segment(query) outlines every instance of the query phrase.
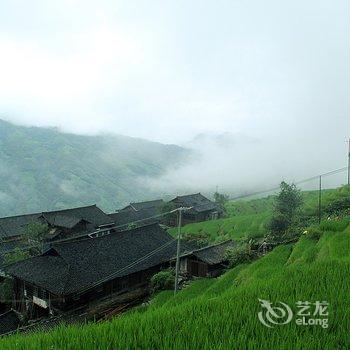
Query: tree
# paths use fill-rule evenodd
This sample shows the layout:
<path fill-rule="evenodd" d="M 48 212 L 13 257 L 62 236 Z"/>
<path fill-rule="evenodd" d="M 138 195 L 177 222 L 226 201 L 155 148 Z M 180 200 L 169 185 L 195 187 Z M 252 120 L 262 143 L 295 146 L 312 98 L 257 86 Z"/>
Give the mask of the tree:
<path fill-rule="evenodd" d="M 300 214 L 300 210 L 302 203 L 302 198 L 300 190 L 293 184 L 289 184 L 283 181 L 280 185 L 280 192 L 275 200 L 274 207 L 274 211 L 273 216 L 268 225 L 268 227 L 273 236 L 282 236 L 288 233 L 293 226 L 296 225 Z"/>
<path fill-rule="evenodd" d="M 34 254 L 41 253 L 43 249 L 43 242 L 45 238 L 49 231 L 49 228 L 47 224 L 45 224 L 38 222 L 34 221 L 32 222 L 31 222 L 26 226 L 25 231 L 23 237 L 24 242 L 34 251 Z"/>
<path fill-rule="evenodd" d="M 4 265 L 10 264 L 26 259 L 30 257 L 30 253 L 26 250 L 21 249 L 18 247 L 16 247 L 13 251 L 9 252 L 4 255 Z"/>
<path fill-rule="evenodd" d="M 226 204 L 229 200 L 229 196 L 225 194 L 222 194 L 218 192 L 215 192 L 214 195 L 214 200 L 225 214 L 226 214 L 226 208 L 225 206 Z"/>

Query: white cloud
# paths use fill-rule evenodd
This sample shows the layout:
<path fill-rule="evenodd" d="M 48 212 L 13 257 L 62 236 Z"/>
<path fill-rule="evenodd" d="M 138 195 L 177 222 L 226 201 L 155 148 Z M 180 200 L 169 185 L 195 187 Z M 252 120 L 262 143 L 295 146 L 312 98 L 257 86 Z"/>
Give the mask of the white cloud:
<path fill-rule="evenodd" d="M 31 2 L 15 0 L 0 4 L 0 117 L 28 124 L 58 126 L 65 130 L 82 133 L 109 131 L 169 142 L 181 142 L 200 132 L 240 131 L 257 136 L 301 132 L 310 137 L 320 134 L 343 138 L 349 124 L 349 68 L 350 52 L 348 42 L 349 22 L 346 15 L 349 11 L 349 2 L 343 0 L 331 6 L 325 1 L 283 3 L 254 1 L 248 4 L 226 0 L 219 3 L 207 1 L 180 1 L 176 3 L 157 0 L 132 2 L 103 0 L 99 2 L 82 0 L 53 2 L 38 0 Z M 330 115 L 336 121 L 329 126 Z M 322 129 L 315 133 L 315 125 Z"/>

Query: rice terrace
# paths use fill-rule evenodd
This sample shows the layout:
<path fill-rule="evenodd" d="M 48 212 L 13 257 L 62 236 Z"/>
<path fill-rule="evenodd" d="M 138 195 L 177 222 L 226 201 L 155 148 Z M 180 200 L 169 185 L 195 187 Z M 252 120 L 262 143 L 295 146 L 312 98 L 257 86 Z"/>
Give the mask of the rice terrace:
<path fill-rule="evenodd" d="M 349 336 L 340 325 L 349 324 L 350 301 L 347 295 L 350 271 L 350 208 L 343 209 L 343 204 L 349 201 L 350 189 L 346 186 L 333 190 L 327 190 L 323 193 L 324 207 L 327 212 L 319 225 L 317 219 L 317 195 L 313 192 L 302 192 L 303 207 L 300 215 L 308 220 L 310 226 L 298 234 L 297 242 L 279 244 L 273 250 L 258 258 L 246 258 L 247 253 L 236 254 L 242 262 L 232 260 L 234 266 L 217 278 L 199 278 L 192 281 L 174 296 L 171 290 L 154 293 L 148 302 L 134 308 L 111 320 L 96 324 L 68 325 L 62 324 L 46 333 L 16 334 L 3 338 L 0 342 L 2 349 L 73 348 L 195 348 L 238 348 L 265 349 L 272 347 L 283 339 L 283 347 L 292 349 L 345 348 L 349 347 Z M 264 236 L 264 224 L 272 215 L 275 196 L 258 199 L 229 202 L 226 205 L 230 214 L 228 218 L 183 226 L 184 237 L 206 236 L 211 242 L 231 238 L 241 242 L 241 249 L 247 249 L 245 244 L 252 239 L 252 232 L 256 233 L 255 241 Z M 326 314 L 328 323 L 326 328 L 319 325 L 302 326 L 292 322 L 280 325 L 276 322 L 271 329 L 261 324 L 258 317 L 261 298 L 275 303 L 282 302 L 290 306 L 293 312 L 298 312 L 296 301 L 322 302 L 326 300 L 328 307 Z"/>

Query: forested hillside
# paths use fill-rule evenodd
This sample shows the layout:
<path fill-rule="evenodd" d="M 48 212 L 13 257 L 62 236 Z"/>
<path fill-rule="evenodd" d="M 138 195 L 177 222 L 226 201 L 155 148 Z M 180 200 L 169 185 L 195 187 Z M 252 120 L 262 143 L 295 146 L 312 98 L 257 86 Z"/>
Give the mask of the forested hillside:
<path fill-rule="evenodd" d="M 152 193 L 143 180 L 144 177 L 156 177 L 160 175 L 169 167 L 183 162 L 190 152 L 185 149 L 172 145 L 166 145 L 134 138 L 116 135 L 85 136 L 63 133 L 55 129 L 16 126 L 0 119 L 0 216 L 11 215 L 36 211 L 49 210 L 95 203 L 107 210 L 114 210 L 128 202 L 156 197 L 160 193 Z"/>

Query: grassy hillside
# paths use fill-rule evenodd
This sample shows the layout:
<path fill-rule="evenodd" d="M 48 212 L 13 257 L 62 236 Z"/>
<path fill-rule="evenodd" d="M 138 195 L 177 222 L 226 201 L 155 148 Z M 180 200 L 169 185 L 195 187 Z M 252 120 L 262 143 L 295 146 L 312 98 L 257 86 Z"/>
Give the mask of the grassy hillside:
<path fill-rule="evenodd" d="M 274 199 L 274 195 L 259 199 L 232 201 L 226 205 L 227 209 L 228 217 L 223 219 L 186 225 L 183 229 L 184 235 L 199 236 L 209 236 L 211 241 L 215 242 L 231 238 L 237 240 L 264 236 L 267 233 L 266 226 L 270 219 L 272 214 Z M 304 216 L 309 218 L 312 222 L 317 222 L 318 204 L 318 191 L 306 191 L 302 192 L 303 204 L 302 212 Z M 350 188 L 345 186 L 341 188 L 322 190 L 322 207 L 324 211 L 333 200 L 350 196 Z M 173 229 L 170 232 L 175 235 L 177 230 Z"/>
<path fill-rule="evenodd" d="M 109 349 L 156 349 L 289 349 L 346 349 L 350 347 L 350 336 L 347 330 L 350 324 L 350 299 L 347 292 L 350 281 L 350 216 L 345 216 L 340 220 L 323 221 L 319 228 L 322 236 L 318 239 L 305 235 L 294 245 L 280 246 L 262 258 L 248 265 L 241 265 L 229 271 L 217 279 L 199 279 L 174 297 L 171 291 L 160 293 L 154 298 L 149 306 L 137 308 L 121 317 L 102 324 L 94 324 L 77 327 L 62 327 L 50 333 L 24 336 L 19 335 L 0 340 L 0 349 L 36 349 L 41 348 L 64 349 L 92 348 Z M 257 315 L 261 310 L 258 299 L 265 299 L 275 303 L 282 302 L 287 303 L 295 314 L 297 301 L 328 301 L 329 327 L 297 325 L 294 320 L 288 324 L 267 328 L 259 322 Z M 344 194 L 344 189 L 329 192 L 326 198 L 338 198 Z M 305 194 L 310 200 L 305 208 L 314 211 L 314 194 Z M 251 206 L 258 203 L 245 203 L 248 213 Z M 259 215 L 259 213 L 246 214 L 246 210 L 243 215 Z M 232 204 L 233 210 L 236 204 Z"/>
<path fill-rule="evenodd" d="M 97 203 L 101 207 L 107 210 L 113 210 L 130 201 L 156 197 L 142 180 L 144 176 L 157 177 L 168 167 L 184 160 L 188 153 L 184 148 L 116 135 L 84 136 L 63 133 L 53 129 L 49 129 L 17 126 L 0 120 L 0 216 L 11 215 Z"/>
<path fill-rule="evenodd" d="M 233 348 L 267 349 L 274 348 L 297 349 L 344 349 L 350 347 L 350 336 L 345 330 L 350 323 L 350 300 L 348 296 L 348 286 L 350 282 L 350 218 L 346 218 L 341 221 L 341 225 L 328 222 L 321 226 L 323 234 L 319 241 L 304 237 L 294 246 L 280 246 L 263 258 L 247 266 L 240 266 L 228 272 L 219 278 L 210 280 L 204 279 L 195 282 L 175 297 L 169 292 L 160 293 L 153 301 L 150 307 L 143 307 L 110 322 L 97 325 L 93 324 L 81 327 L 63 327 L 50 333 L 27 336 L 14 336 L 0 341 L 0 349 L 15 349 L 61 348 L 69 349 L 84 348 L 90 349 L 98 347 L 103 349 L 114 348 L 226 349 Z M 325 300 L 329 302 L 329 329 L 318 326 L 298 326 L 293 322 L 270 329 L 262 325 L 256 315 L 260 311 L 259 298 L 275 302 L 284 301 L 296 312 L 295 303 L 300 300 L 313 302 Z"/>

